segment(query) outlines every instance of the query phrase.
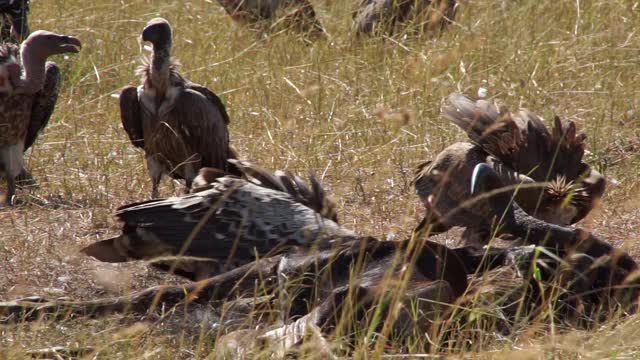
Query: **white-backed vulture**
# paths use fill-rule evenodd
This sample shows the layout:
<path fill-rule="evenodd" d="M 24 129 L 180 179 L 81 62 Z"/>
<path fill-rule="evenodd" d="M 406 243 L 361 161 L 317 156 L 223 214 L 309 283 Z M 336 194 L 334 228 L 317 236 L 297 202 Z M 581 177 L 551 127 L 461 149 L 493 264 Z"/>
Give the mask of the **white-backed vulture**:
<path fill-rule="evenodd" d="M 356 34 L 370 34 L 374 33 L 378 34 L 393 35 L 397 26 L 401 26 L 418 28 L 424 31 L 433 31 L 442 29 L 454 20 L 457 9 L 457 0 L 363 0 L 353 14 L 354 26 Z"/>
<path fill-rule="evenodd" d="M 245 264 L 261 257 L 277 254 L 296 246 L 326 248 L 335 243 L 355 239 L 355 233 L 338 225 L 333 203 L 327 199 L 321 185 L 312 177 L 310 188 L 298 178 L 280 173 L 274 175 L 246 162 L 236 162 L 248 180 L 233 176 L 216 177 L 208 187 L 193 194 L 132 204 L 119 208 L 114 216 L 123 223 L 122 235 L 95 243 L 82 250 L 86 254 L 106 262 L 120 262 L 132 259 L 153 259 L 161 257 L 178 255 L 213 260 L 202 262 L 210 271 L 215 272 Z M 192 273 L 197 271 L 178 269 L 183 273 Z"/>
<path fill-rule="evenodd" d="M 0 46 L 0 73 L 4 82 L 0 96 L 0 170 L 7 177 L 8 188 L 7 203 L 13 206 L 16 187 L 16 178 L 23 170 L 23 154 L 25 150 L 32 146 L 38 134 L 46 125 L 54 110 L 58 95 L 60 78 L 59 70 L 55 63 L 45 61 L 49 56 L 64 53 L 77 53 L 82 46 L 78 38 L 40 30 L 33 33 L 24 41 L 19 50 L 14 44 L 4 44 Z"/>
<path fill-rule="evenodd" d="M 229 145 L 229 135 L 228 130 L 229 118 L 224 105 L 217 95 L 205 87 L 190 81 L 181 76 L 177 69 L 177 64 L 171 59 L 172 31 L 170 24 L 164 19 L 156 18 L 148 22 L 142 33 L 142 39 L 153 44 L 153 53 L 151 61 L 145 61 L 138 73 L 142 75 L 143 85 L 136 87 L 127 85 L 120 93 L 120 108 L 122 124 L 133 145 L 144 149 L 147 166 L 152 182 L 152 197 L 157 199 L 159 182 L 164 174 L 176 179 L 185 179 L 187 192 L 201 167 L 212 167 L 234 173 L 238 173 L 226 160 L 236 156 Z"/>
<path fill-rule="evenodd" d="M 508 185 L 526 184 L 515 192 L 514 199 L 521 208 L 535 217 L 550 223 L 561 225 L 573 224 L 586 216 L 597 203 L 605 188 L 605 178 L 583 161 L 586 134 L 577 134 L 575 124 L 571 121 L 563 123 L 556 117 L 554 130 L 549 131 L 540 118 L 525 109 L 513 114 L 504 109 L 500 111 L 495 105 L 484 100 L 474 101 L 462 95 L 452 94 L 443 110 L 443 116 L 466 131 L 473 143 L 457 143 L 448 147 L 432 161 L 418 165 L 414 182 L 418 194 L 427 207 L 427 217 L 433 218 L 429 206 L 444 214 L 469 198 L 469 192 L 465 186 L 476 164 L 486 163 L 502 176 L 502 180 Z M 434 231 L 445 231 L 445 228 L 435 227 Z M 433 195 L 431 203 L 427 200 Z M 423 225 L 429 222 L 425 219 Z"/>
<path fill-rule="evenodd" d="M 308 33 L 325 34 L 325 30 L 318 19 L 315 12 L 314 8 L 308 0 L 218 0 L 219 3 L 232 18 L 236 22 L 247 24 L 254 24 L 262 22 L 268 22 L 271 26 L 279 24 L 278 28 L 282 28 L 294 30 L 303 33 Z M 281 19 L 276 18 L 279 9 L 287 11 Z"/>

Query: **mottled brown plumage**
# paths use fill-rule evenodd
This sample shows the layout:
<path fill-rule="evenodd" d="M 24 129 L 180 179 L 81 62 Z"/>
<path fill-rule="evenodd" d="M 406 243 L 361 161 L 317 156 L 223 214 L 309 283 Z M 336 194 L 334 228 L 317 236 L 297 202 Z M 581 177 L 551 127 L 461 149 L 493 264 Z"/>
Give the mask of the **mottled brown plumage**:
<path fill-rule="evenodd" d="M 4 44 L 0 46 L 0 73 L 5 76 L 5 85 L 2 89 L 0 97 L 0 172 L 4 173 L 8 183 L 8 203 L 12 206 L 15 193 L 15 178 L 23 169 L 23 152 L 33 145 L 39 131 L 45 127 L 53 111 L 57 100 L 60 77 L 58 67 L 52 62 L 45 63 L 47 57 L 56 54 L 79 51 L 81 44 L 77 38 L 44 31 L 35 31 L 22 43 L 19 54 L 16 47 L 10 44 Z M 17 62 L 18 57 L 21 61 Z"/>
<path fill-rule="evenodd" d="M 172 40 L 171 27 L 166 20 L 158 18 L 150 21 L 145 28 L 142 35 L 143 41 L 150 41 L 153 45 L 153 55 L 151 61 L 146 61 L 138 73 L 142 75 L 143 83 L 140 87 L 126 86 L 120 94 L 120 107 L 122 124 L 133 145 L 144 149 L 149 173 L 152 180 L 152 197 L 158 197 L 158 186 L 162 176 L 166 174 L 176 179 L 184 179 L 188 190 L 201 167 L 212 167 L 233 173 L 237 171 L 227 163 L 227 159 L 235 156 L 230 148 L 228 131 L 229 117 L 222 102 L 215 94 L 205 87 L 191 82 L 182 77 L 177 70 L 177 64 L 170 59 Z"/>
<path fill-rule="evenodd" d="M 338 225 L 333 203 L 327 199 L 322 186 L 312 177 L 310 188 L 300 178 L 279 173 L 271 174 L 260 168 L 247 162 L 235 161 L 238 167 L 249 180 L 233 176 L 225 176 L 218 171 L 206 169 L 201 172 L 201 177 L 212 176 L 207 181 L 212 181 L 205 187 L 201 186 L 197 193 L 174 198 L 154 200 L 127 205 L 118 209 L 116 216 L 123 224 L 122 235 L 93 244 L 82 251 L 103 261 L 118 262 L 133 259 L 151 259 L 168 256 L 182 255 L 198 259 L 197 263 L 206 264 L 209 270 L 230 268 L 250 262 L 257 258 L 281 253 L 295 247 L 308 247 L 328 248 L 333 244 L 355 239 L 355 233 Z M 193 273 L 180 264 L 181 273 Z M 183 261 L 190 268 L 198 268 Z"/>
<path fill-rule="evenodd" d="M 443 116 L 463 129 L 474 143 L 487 153 L 489 161 L 509 184 L 521 183 L 548 182 L 544 187 L 523 189 L 516 194 L 516 200 L 523 209 L 534 216 L 549 222 L 564 225 L 575 223 L 585 217 L 595 205 L 604 192 L 605 178 L 583 161 L 586 134 L 578 133 L 574 121 L 562 122 L 558 117 L 554 117 L 554 127 L 550 132 L 540 117 L 525 109 L 513 114 L 504 108 L 500 109 L 495 105 L 485 100 L 474 101 L 460 94 L 452 94 L 443 110 Z"/>
<path fill-rule="evenodd" d="M 392 35 L 395 31 L 397 25 L 408 26 L 421 29 L 423 31 L 433 31 L 444 28 L 447 25 L 452 22 L 455 17 L 457 6 L 457 0 L 363 0 L 353 15 L 355 30 L 357 34 L 368 33 L 366 34 L 374 33 Z"/>
<path fill-rule="evenodd" d="M 505 173 L 500 173 L 501 166 L 496 166 L 482 149 L 469 143 L 456 143 L 447 148 L 431 163 L 424 166 L 415 183 L 416 189 L 427 209 L 425 217 L 415 231 L 419 236 L 428 230 L 432 233 L 445 231 L 454 226 L 465 227 L 464 239 L 468 244 L 486 244 L 494 235 L 509 234 L 528 243 L 561 248 L 567 250 L 578 249 L 595 258 L 605 255 L 610 255 L 619 260 L 621 267 L 629 273 L 638 267 L 628 254 L 621 254 L 609 244 L 590 233 L 583 230 L 554 224 L 531 216 L 512 200 L 516 185 L 511 186 Z"/>
<path fill-rule="evenodd" d="M 289 29 L 304 33 L 310 33 L 323 34 L 326 32 L 317 17 L 314 8 L 308 0 L 217 0 L 220 4 L 231 17 L 235 21 L 247 24 L 253 24 L 265 22 L 277 28 L 282 28 Z M 276 13 L 283 8 L 286 12 L 282 18 L 278 19 Z"/>

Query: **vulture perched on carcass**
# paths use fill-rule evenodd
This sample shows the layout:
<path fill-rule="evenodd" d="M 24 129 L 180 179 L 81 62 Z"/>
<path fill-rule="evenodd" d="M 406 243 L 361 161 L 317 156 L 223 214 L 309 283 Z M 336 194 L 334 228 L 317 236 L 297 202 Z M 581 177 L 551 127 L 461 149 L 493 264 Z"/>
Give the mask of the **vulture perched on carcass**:
<path fill-rule="evenodd" d="M 424 31 L 433 31 L 442 29 L 454 20 L 457 9 L 457 0 L 362 0 L 357 10 L 353 14 L 354 26 L 357 34 L 369 34 L 376 33 L 380 34 L 393 35 L 396 26 L 401 26 L 418 28 Z"/>
<path fill-rule="evenodd" d="M 236 156 L 229 145 L 228 125 L 230 120 L 224 105 L 217 95 L 202 85 L 196 84 L 182 77 L 177 69 L 177 64 L 171 59 L 172 29 L 166 19 L 156 18 L 148 22 L 142 33 L 142 40 L 151 42 L 153 46 L 153 53 L 151 61 L 145 61 L 139 72 L 142 76 L 143 84 L 137 87 L 127 85 L 120 93 L 120 107 L 122 124 L 133 145 L 144 149 L 147 166 L 152 182 L 151 198 L 157 198 L 159 182 L 164 174 L 176 179 L 185 179 L 187 192 L 201 167 L 212 167 L 233 173 L 239 173 L 226 160 Z"/>
<path fill-rule="evenodd" d="M 310 189 L 300 178 L 282 173 L 271 174 L 249 163 L 231 160 L 243 171 L 248 180 L 233 176 L 219 177 L 209 184 L 208 189 L 201 189 L 196 193 L 165 199 L 160 199 L 127 205 L 118 209 L 115 216 L 122 224 L 122 235 L 98 242 L 83 249 L 84 253 L 106 262 L 121 262 L 133 259 L 152 259 L 170 256 L 188 256 L 187 265 L 172 269 L 177 273 L 194 278 L 201 278 L 226 269 L 237 267 L 262 257 L 279 253 L 296 246 L 327 248 L 334 243 L 354 239 L 355 233 L 338 225 L 333 203 L 327 199 L 320 183 L 312 177 Z M 197 268 L 201 265 L 205 267 L 202 271 Z M 203 260 L 189 263 L 193 259 Z"/>
<path fill-rule="evenodd" d="M 29 0 L 0 0 L 0 13 L 2 16 L 2 27 L 0 30 L 0 40 L 3 42 L 10 42 L 19 43 L 25 39 L 29 34 L 29 30 L 27 17 L 29 9 Z"/>
<path fill-rule="evenodd" d="M 325 30 L 316 15 L 314 8 L 308 0 L 217 0 L 220 4 L 231 17 L 235 21 L 247 24 L 253 24 L 264 22 L 274 25 L 280 25 L 286 29 L 294 30 L 303 33 L 325 34 Z M 285 10 L 284 16 L 280 19 L 277 18 L 277 10 Z"/>
<path fill-rule="evenodd" d="M 0 44 L 0 171 L 5 175 L 8 185 L 7 204 L 13 206 L 16 187 L 16 178 L 21 172 L 27 174 L 23 167 L 23 155 L 25 150 L 32 146 L 38 134 L 46 125 L 54 110 L 58 95 L 60 79 L 59 69 L 54 62 L 45 62 L 50 55 L 66 53 L 78 53 L 81 47 L 81 41 L 75 37 L 40 30 L 33 33 L 24 41 L 19 49 L 16 45 L 8 43 Z"/>
<path fill-rule="evenodd" d="M 574 122 L 562 122 L 556 116 L 554 129 L 550 132 L 539 117 L 524 109 L 516 113 L 498 109 L 495 105 L 483 100 L 474 101 L 460 94 L 451 94 L 442 115 L 466 131 L 473 143 L 457 143 L 448 147 L 433 160 L 422 164 L 418 167 L 414 183 L 418 194 L 427 207 L 427 215 L 421 225 L 434 224 L 433 231 L 437 232 L 444 231 L 459 221 L 470 221 L 463 210 L 451 216 L 447 222 L 438 221 L 433 211 L 445 214 L 470 198 L 470 194 L 466 185 L 476 165 L 484 163 L 492 167 L 501 177 L 504 183 L 518 188 L 514 195 L 515 202 L 527 213 L 546 222 L 561 225 L 573 224 L 585 217 L 596 204 L 604 192 L 605 178 L 583 161 L 586 135 L 577 133 Z M 466 226 L 471 234 L 475 233 L 474 226 Z M 478 218 L 478 221 L 491 220 Z"/>

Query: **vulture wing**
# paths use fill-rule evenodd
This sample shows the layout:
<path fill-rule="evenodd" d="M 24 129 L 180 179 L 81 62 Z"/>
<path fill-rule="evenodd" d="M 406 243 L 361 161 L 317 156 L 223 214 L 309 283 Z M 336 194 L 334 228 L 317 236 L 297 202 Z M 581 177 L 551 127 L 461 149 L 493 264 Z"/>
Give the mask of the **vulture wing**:
<path fill-rule="evenodd" d="M 60 80 L 60 71 L 56 64 L 52 62 L 47 62 L 45 72 L 45 82 L 42 89 L 34 95 L 31 116 L 25 140 L 25 151 L 32 146 L 36 139 L 39 132 L 45 128 L 55 108 L 59 92 Z"/>
<path fill-rule="evenodd" d="M 186 82 L 185 88 L 195 91 L 203 95 L 214 107 L 218 109 L 225 123 L 225 124 L 229 125 L 230 119 L 224 104 L 218 96 L 207 88 L 201 85 L 190 82 Z"/>
<path fill-rule="evenodd" d="M 138 96 L 138 88 L 131 86 L 125 86 L 120 93 L 120 112 L 122 124 L 129 137 L 132 144 L 137 147 L 144 148 L 144 138 L 142 116 L 141 108 Z"/>
<path fill-rule="evenodd" d="M 576 133 L 576 128 L 573 122 L 562 123 L 557 116 L 554 121 L 555 126 L 552 133 L 548 130 L 540 117 L 526 110 L 522 110 L 516 113 L 512 113 L 505 109 L 500 109 L 495 105 L 485 100 L 474 101 L 463 95 L 453 94 L 448 97 L 448 103 L 443 109 L 443 116 L 464 130 L 472 141 L 480 145 L 483 149 L 503 162 L 518 172 L 529 176 L 536 181 L 545 181 L 553 179 L 557 176 L 563 176 L 572 181 L 582 174 L 578 172 L 583 169 L 581 162 L 584 152 L 584 142 L 586 135 Z"/>
<path fill-rule="evenodd" d="M 185 144 L 191 151 L 201 155 L 201 167 L 212 167 L 227 170 L 227 160 L 230 154 L 227 124 L 229 120 L 224 106 L 221 107 L 206 94 L 211 94 L 221 104 L 218 98 L 209 91 L 204 94 L 200 91 L 203 87 L 192 88 L 193 85 L 185 88 L 177 94 L 173 107 L 168 114 L 170 124 L 179 124 Z"/>
<path fill-rule="evenodd" d="M 266 170 L 248 161 L 230 160 L 229 162 L 236 167 L 253 183 L 270 189 L 287 193 L 291 196 L 298 202 L 312 209 L 324 217 L 338 223 L 335 203 L 327 196 L 323 186 L 313 175 L 310 175 L 309 180 L 311 188 L 299 177 L 295 176 L 288 172 L 277 171 L 273 174 Z"/>
<path fill-rule="evenodd" d="M 146 259 L 169 255 L 180 255 L 229 261 L 236 266 L 252 261 L 258 256 L 265 256 L 276 253 L 291 245 L 308 246 L 314 244 L 321 248 L 329 247 L 332 240 L 354 239 L 356 234 L 323 217 L 310 208 L 298 202 L 288 194 L 258 186 L 241 179 L 226 177 L 216 180 L 211 189 L 194 194 L 174 198 L 154 200 L 124 206 L 117 211 L 116 217 L 124 223 L 122 236 L 93 244 L 82 251 L 103 261 L 121 261 L 125 259 Z"/>

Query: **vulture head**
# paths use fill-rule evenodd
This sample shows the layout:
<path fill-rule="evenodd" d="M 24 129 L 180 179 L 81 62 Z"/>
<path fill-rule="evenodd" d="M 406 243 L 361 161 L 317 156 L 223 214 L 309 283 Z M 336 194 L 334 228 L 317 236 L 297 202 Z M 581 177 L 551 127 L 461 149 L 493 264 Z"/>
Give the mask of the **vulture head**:
<path fill-rule="evenodd" d="M 42 30 L 38 30 L 30 34 L 26 40 L 21 45 L 20 53 L 22 60 L 23 71 L 17 66 L 10 67 L 9 71 L 9 75 L 12 81 L 16 83 L 16 93 L 33 94 L 41 90 L 45 80 L 45 63 L 47 58 L 53 55 L 65 53 L 78 53 L 83 45 L 78 38 L 71 36 L 58 34 L 51 32 Z"/>
<path fill-rule="evenodd" d="M 153 44 L 154 49 L 158 49 L 167 48 L 171 46 L 172 38 L 172 30 L 170 25 L 168 21 L 162 18 L 154 18 L 148 22 L 144 29 L 142 33 L 142 37 L 143 41 L 147 41 Z"/>
<path fill-rule="evenodd" d="M 22 44 L 23 53 L 28 53 L 28 56 L 33 56 L 43 60 L 53 55 L 65 53 L 78 53 L 82 46 L 80 40 L 74 36 L 62 35 L 47 31 L 39 30 L 29 35 L 29 36 Z"/>

